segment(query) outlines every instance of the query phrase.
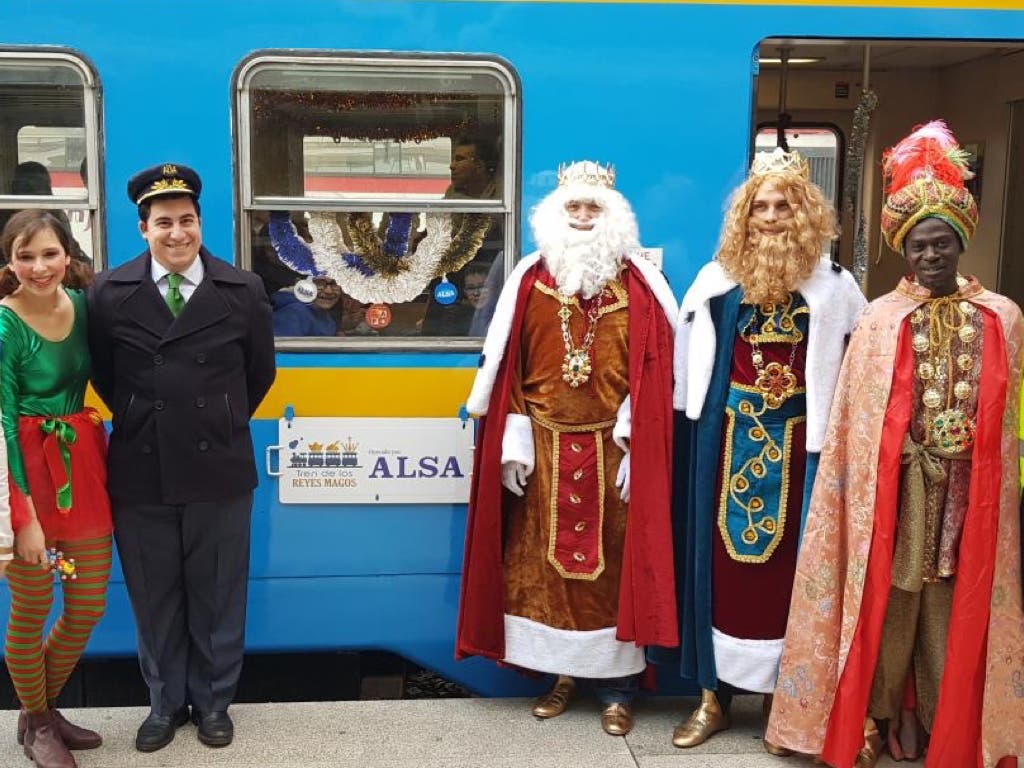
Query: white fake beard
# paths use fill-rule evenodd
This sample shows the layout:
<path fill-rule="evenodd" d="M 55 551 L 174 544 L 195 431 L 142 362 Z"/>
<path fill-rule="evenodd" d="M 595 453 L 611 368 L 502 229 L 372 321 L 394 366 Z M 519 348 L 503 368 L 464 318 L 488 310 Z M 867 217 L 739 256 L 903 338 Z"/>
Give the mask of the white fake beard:
<path fill-rule="evenodd" d="M 586 300 L 598 295 L 618 274 L 621 268 L 623 256 L 621 246 L 605 235 L 602 220 L 598 220 L 592 230 L 582 231 L 571 228 L 567 221 L 558 236 L 543 239 L 539 244 L 548 269 L 551 273 L 560 292 L 568 297 L 580 293 Z"/>

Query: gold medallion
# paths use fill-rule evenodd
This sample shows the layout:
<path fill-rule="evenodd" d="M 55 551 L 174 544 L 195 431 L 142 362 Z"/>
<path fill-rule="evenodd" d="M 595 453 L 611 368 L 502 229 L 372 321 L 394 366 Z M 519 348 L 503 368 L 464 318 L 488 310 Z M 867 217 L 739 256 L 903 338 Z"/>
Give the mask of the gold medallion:
<path fill-rule="evenodd" d="M 922 396 L 922 403 L 928 408 L 933 409 L 939 407 L 942 403 L 942 398 L 940 393 L 935 388 L 929 387 L 924 392 Z"/>
<path fill-rule="evenodd" d="M 921 380 L 926 381 L 931 380 L 934 376 L 934 367 L 932 363 L 926 361 L 920 363 L 918 367 L 918 376 Z"/>
<path fill-rule="evenodd" d="M 973 368 L 974 362 L 973 358 L 970 354 L 964 353 L 959 355 L 956 362 L 959 369 L 964 372 L 970 371 Z"/>
<path fill-rule="evenodd" d="M 958 331 L 958 336 L 963 343 L 969 343 L 975 339 L 977 335 L 977 332 L 974 326 L 969 324 L 964 324 Z"/>
<path fill-rule="evenodd" d="M 973 304 L 968 301 L 961 301 L 959 304 L 959 308 L 963 314 L 969 317 L 973 315 L 976 310 Z"/>
<path fill-rule="evenodd" d="M 965 381 L 958 381 L 954 387 L 954 395 L 959 400 L 965 400 L 971 397 L 973 390 L 971 384 Z"/>
<path fill-rule="evenodd" d="M 587 382 L 592 369 L 588 352 L 585 350 L 577 349 L 566 353 L 562 366 L 563 378 L 571 387 L 576 388 Z"/>
<path fill-rule="evenodd" d="M 910 315 L 910 320 L 912 324 L 917 325 L 922 323 L 924 319 L 924 314 L 921 309 L 917 309 Z"/>
<path fill-rule="evenodd" d="M 923 334 L 915 334 L 912 339 L 912 346 L 915 351 L 920 352 L 924 352 L 928 350 L 929 346 L 929 340 L 927 336 Z"/>
<path fill-rule="evenodd" d="M 958 409 L 949 409 L 941 412 L 934 417 L 931 424 L 932 434 L 936 445 L 944 450 L 955 453 L 963 452 L 971 448 L 975 437 L 976 427 L 974 420 Z"/>

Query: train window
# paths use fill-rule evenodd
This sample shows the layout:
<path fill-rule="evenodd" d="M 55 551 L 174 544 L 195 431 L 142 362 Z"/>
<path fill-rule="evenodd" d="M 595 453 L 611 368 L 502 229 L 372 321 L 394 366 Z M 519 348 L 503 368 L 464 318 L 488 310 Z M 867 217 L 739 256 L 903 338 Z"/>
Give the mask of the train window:
<path fill-rule="evenodd" d="M 838 207 L 840 190 L 839 185 L 843 148 L 842 134 L 837 127 L 828 125 L 794 125 L 787 126 L 785 133 L 786 143 L 790 149 L 798 151 L 809 163 L 812 181 L 820 187 L 828 200 Z M 755 151 L 770 151 L 778 145 L 778 127 L 773 124 L 762 124 L 758 129 L 755 139 Z"/>
<path fill-rule="evenodd" d="M 240 263 L 259 274 L 274 306 L 275 331 L 281 348 L 381 347 L 470 349 L 479 347 L 515 250 L 519 115 L 516 77 L 506 63 L 486 58 L 381 57 L 346 54 L 301 56 L 257 54 L 242 64 L 236 74 L 236 104 Z"/>
<path fill-rule="evenodd" d="M 0 49 L 0 107 L 4 116 L 0 123 L 0 228 L 16 211 L 28 208 L 49 208 L 67 222 L 77 246 L 76 258 L 98 263 L 101 245 L 99 169 L 99 88 L 95 74 L 82 59 L 69 52 Z"/>

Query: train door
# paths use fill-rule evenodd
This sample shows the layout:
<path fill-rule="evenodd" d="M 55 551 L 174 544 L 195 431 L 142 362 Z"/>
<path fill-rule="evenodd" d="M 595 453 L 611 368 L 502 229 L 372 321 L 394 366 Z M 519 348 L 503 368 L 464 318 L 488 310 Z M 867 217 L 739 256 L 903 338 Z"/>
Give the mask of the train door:
<path fill-rule="evenodd" d="M 1024 219 L 1024 159 L 1021 147 L 1024 142 L 1024 44 L 895 40 L 806 40 L 771 38 L 759 45 L 756 96 L 757 145 L 774 144 L 780 134 L 811 157 L 816 179 L 832 192 L 839 212 L 842 232 L 833 255 L 860 279 L 870 299 L 891 290 L 904 270 L 901 257 L 888 251 L 878 231 L 882 200 L 881 153 L 919 124 L 938 118 L 944 119 L 970 154 L 975 178 L 968 184 L 980 204 L 980 224 L 961 262 L 962 271 L 973 274 L 986 286 L 1024 303 L 1024 269 L 1012 262 L 1024 243 L 1020 221 Z"/>

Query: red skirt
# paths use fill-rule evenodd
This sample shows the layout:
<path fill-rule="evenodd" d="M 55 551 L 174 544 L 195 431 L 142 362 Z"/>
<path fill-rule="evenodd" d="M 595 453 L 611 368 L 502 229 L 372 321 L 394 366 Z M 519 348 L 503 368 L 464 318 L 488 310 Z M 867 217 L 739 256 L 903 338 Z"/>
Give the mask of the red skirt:
<path fill-rule="evenodd" d="M 38 519 L 48 542 L 82 540 L 109 535 L 113 530 L 110 503 L 106 488 L 107 472 L 106 468 L 107 434 L 101 418 L 95 409 L 87 408 L 74 414 L 58 417 L 20 416 L 18 422 L 18 436 L 28 483 Z M 12 527 L 16 533 L 29 519 L 25 496 L 9 476 Z M 68 427 L 75 434 L 72 441 Z"/>

